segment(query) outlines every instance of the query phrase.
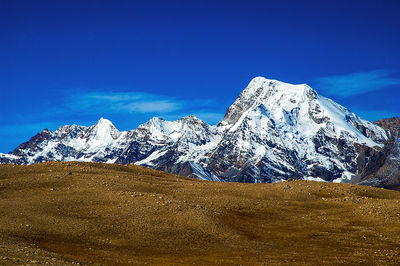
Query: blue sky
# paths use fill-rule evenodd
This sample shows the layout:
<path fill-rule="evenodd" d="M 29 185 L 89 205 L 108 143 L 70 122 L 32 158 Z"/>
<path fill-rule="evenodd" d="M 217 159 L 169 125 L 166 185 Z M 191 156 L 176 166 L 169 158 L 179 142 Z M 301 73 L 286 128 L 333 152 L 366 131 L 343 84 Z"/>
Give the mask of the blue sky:
<path fill-rule="evenodd" d="M 8 152 L 44 128 L 55 130 L 59 125 L 68 124 L 92 125 L 101 117 L 109 118 L 121 130 L 133 129 L 154 116 L 175 119 L 192 114 L 212 124 L 220 120 L 226 110 L 253 77 L 261 76 L 293 83 L 307 83 L 321 94 L 333 99 L 364 118 L 372 121 L 386 117 L 400 116 L 400 22 L 398 1 L 155 1 L 16 1 L 0 0 L 0 152 Z"/>

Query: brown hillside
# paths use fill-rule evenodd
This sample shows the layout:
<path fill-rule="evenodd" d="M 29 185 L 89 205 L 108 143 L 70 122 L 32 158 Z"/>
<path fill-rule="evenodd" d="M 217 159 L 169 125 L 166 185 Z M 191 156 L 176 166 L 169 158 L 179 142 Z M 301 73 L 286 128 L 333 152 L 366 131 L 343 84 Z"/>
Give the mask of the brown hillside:
<path fill-rule="evenodd" d="M 61 264 L 196 264 L 266 264 L 309 265 L 313 264 L 400 265 L 400 192 L 353 185 L 298 181 L 269 184 L 218 183 L 194 180 L 152 170 L 143 167 L 88 163 L 63 163 L 59 162 L 28 166 L 0 165 L 0 264 L 36 264 L 40 263 Z"/>

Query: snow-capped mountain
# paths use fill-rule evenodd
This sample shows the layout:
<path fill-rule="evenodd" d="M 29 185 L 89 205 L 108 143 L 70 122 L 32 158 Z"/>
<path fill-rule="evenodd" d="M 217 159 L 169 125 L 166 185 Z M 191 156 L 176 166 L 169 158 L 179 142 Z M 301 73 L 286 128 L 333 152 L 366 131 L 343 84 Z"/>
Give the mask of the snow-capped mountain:
<path fill-rule="evenodd" d="M 348 180 L 354 177 L 357 172 L 356 158 L 360 146 L 380 147 L 387 137 L 384 130 L 377 126 L 358 117 L 342 106 L 324 97 L 320 96 L 311 88 L 307 85 L 293 85 L 260 77 L 252 80 L 248 86 L 228 110 L 223 120 L 218 126 L 223 129 L 224 135 L 223 139 L 213 154 L 209 168 L 219 176 L 224 176 L 232 180 L 237 180 L 251 182 L 271 182 L 289 178 L 319 178 L 330 181 L 337 181 Z"/>
<path fill-rule="evenodd" d="M 177 174 L 211 180 L 250 182 L 273 182 L 291 178 L 314 179 L 338 182 L 347 182 L 358 177 L 359 171 L 358 155 L 367 148 L 379 152 L 389 138 L 388 134 L 383 128 L 362 119 L 340 105 L 320 95 L 306 84 L 294 85 L 261 77 L 253 79 L 233 104 L 229 108 L 221 122 L 212 127 L 194 116 L 185 117 L 176 121 L 167 121 L 160 118 L 154 118 L 134 130 L 121 132 L 117 130 L 111 122 L 102 118 L 95 125 L 88 127 L 74 125 L 61 127 L 54 132 L 45 130 L 17 148 L 10 155 L 0 154 L 0 162 L 26 164 L 55 160 L 67 160 L 90 161 L 127 164 L 134 163 Z"/>

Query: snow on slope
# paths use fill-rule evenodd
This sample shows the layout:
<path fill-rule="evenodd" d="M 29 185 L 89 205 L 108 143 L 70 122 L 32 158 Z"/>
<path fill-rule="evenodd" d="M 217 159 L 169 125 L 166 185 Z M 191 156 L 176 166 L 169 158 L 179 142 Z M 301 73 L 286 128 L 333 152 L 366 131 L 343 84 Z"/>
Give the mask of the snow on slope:
<path fill-rule="evenodd" d="M 247 179 L 240 181 L 255 182 L 272 182 L 292 177 L 301 178 L 308 176 L 330 180 L 342 178 L 341 181 L 353 178 L 356 174 L 355 160 L 357 155 L 355 144 L 380 147 L 387 137 L 384 130 L 377 126 L 358 117 L 343 107 L 324 97 L 320 96 L 306 84 L 294 85 L 261 77 L 253 79 L 228 110 L 222 122 L 218 125 L 224 133 L 222 140 L 211 161 L 211 168 L 219 176 L 230 176 L 234 180 L 247 175 Z M 243 172 L 243 164 L 247 167 L 247 172 Z"/>
<path fill-rule="evenodd" d="M 370 146 L 380 145 L 362 134 L 354 125 L 350 124 L 347 117 L 351 117 L 358 123 L 367 126 L 378 134 L 378 140 L 386 139 L 385 131 L 377 126 L 358 117 L 345 108 L 327 98 L 318 95 L 312 88 L 305 84 L 297 85 L 293 85 L 275 80 L 271 80 L 261 77 L 257 77 L 252 80 L 248 86 L 229 109 L 222 122 L 222 125 L 227 126 L 232 125 L 229 131 L 233 131 L 239 126 L 241 122 L 247 115 L 258 107 L 263 105 L 265 110 L 265 115 L 274 121 L 275 126 L 290 131 L 301 131 L 302 135 L 307 136 L 313 136 L 320 128 L 325 126 L 326 122 L 334 126 L 333 134 L 338 137 L 342 131 L 347 131 L 352 137 L 352 138 L 360 143 L 364 143 Z"/>
<path fill-rule="evenodd" d="M 19 159 L 19 157 L 11 154 L 8 154 L 0 153 L 0 163 L 13 163 L 15 161 Z"/>

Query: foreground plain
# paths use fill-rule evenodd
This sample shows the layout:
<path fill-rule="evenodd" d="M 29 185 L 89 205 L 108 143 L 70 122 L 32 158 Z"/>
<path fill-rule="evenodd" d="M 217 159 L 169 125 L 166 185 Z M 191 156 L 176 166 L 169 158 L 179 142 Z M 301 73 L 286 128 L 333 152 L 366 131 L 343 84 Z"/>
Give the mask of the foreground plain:
<path fill-rule="evenodd" d="M 0 165 L 0 264 L 110 264 L 194 264 L 295 265 L 329 264 L 374 265 L 400 265 L 400 192 L 363 186 L 302 181 L 296 181 L 268 184 L 219 183 L 189 179 L 133 165 L 128 166 L 94 163 L 53 162 L 29 166 Z"/>

